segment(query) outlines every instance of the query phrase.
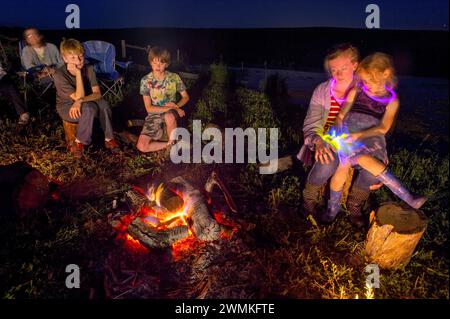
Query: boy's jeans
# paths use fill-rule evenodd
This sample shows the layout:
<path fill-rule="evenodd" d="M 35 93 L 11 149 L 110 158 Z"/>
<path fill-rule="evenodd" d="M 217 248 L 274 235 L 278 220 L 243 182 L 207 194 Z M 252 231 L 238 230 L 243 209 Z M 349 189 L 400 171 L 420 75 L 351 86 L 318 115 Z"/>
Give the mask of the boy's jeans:
<path fill-rule="evenodd" d="M 58 112 L 61 118 L 65 121 L 74 123 L 78 123 L 76 137 L 83 145 L 89 145 L 92 140 L 93 125 L 95 117 L 99 117 L 100 123 L 106 139 L 113 139 L 114 137 L 112 123 L 112 111 L 107 101 L 103 99 L 96 100 L 98 101 L 84 102 L 81 106 L 81 117 L 77 119 L 73 119 L 69 117 L 69 113 L 70 107 Z"/>

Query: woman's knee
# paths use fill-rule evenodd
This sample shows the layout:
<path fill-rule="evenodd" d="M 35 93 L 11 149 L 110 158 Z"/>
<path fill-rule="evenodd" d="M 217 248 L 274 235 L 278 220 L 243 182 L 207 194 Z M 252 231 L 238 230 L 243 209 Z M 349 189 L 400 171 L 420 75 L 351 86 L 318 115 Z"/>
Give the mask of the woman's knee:
<path fill-rule="evenodd" d="M 336 156 L 333 161 L 332 161 L 328 164 L 321 164 L 320 162 L 316 161 L 313 166 L 308 176 L 308 183 L 315 185 L 323 185 L 327 183 L 327 182 L 330 178 L 335 172 L 338 166 L 339 162 L 339 161 Z"/>

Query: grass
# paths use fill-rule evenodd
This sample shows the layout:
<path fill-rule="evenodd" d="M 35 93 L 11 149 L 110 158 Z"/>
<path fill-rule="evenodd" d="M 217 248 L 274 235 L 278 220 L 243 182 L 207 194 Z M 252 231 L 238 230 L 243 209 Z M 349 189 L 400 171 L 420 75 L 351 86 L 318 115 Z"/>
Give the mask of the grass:
<path fill-rule="evenodd" d="M 375 298 L 449 298 L 448 213 L 448 153 L 439 153 L 422 142 L 424 131 L 415 127 L 408 133 L 408 125 L 402 125 L 400 134 L 407 133 L 413 147 L 405 148 L 399 138 L 389 141 L 390 168 L 408 187 L 431 197 L 422 209 L 429 217 L 428 229 L 418 246 L 410 263 L 403 269 L 392 271 L 381 270 L 381 287 L 369 293 L 365 285 L 364 234 L 353 229 L 344 213 L 331 226 L 319 226 L 314 219 L 304 220 L 298 216 L 297 208 L 301 201 L 301 192 L 307 172 L 302 168 L 297 168 L 274 175 L 260 175 L 256 164 L 248 164 L 235 167 L 224 177 L 239 208 L 237 219 L 257 226 L 247 231 L 242 230 L 236 240 L 242 243 L 241 251 L 230 251 L 223 263 L 213 266 L 215 283 L 205 297 L 234 298 L 364 298 L 373 293 Z M 24 160 L 50 178 L 63 184 L 67 193 L 77 196 L 67 196 L 61 203 L 52 203 L 22 220 L 11 219 L 1 215 L 0 282 L 0 295 L 6 299 L 39 298 L 88 298 L 94 290 L 94 298 L 101 298 L 102 294 L 99 290 L 103 283 L 104 262 L 108 253 L 116 249 L 108 219 L 113 200 L 129 188 L 135 179 L 145 174 L 155 176 L 166 173 L 158 156 L 141 156 L 130 146 L 126 146 L 124 154 L 119 158 L 113 157 L 100 147 L 91 147 L 81 161 L 74 161 L 64 148 L 62 122 L 51 109 L 47 108 L 38 115 L 27 131 L 17 131 L 14 116 L 10 111 L 0 114 L 0 163 L 4 165 Z M 286 153 L 297 152 L 301 138 L 299 127 L 303 116 L 301 111 L 293 110 L 285 99 L 270 95 L 284 94 L 282 79 L 269 79 L 273 89 L 267 88 L 265 93 L 234 87 L 229 82 L 229 75 L 222 65 L 214 65 L 191 118 L 216 122 L 218 113 L 226 114 L 223 123 L 246 127 L 281 127 L 280 143 Z M 82 273 L 82 289 L 71 290 L 65 288 L 65 266 L 74 263 L 79 265 Z M 383 187 L 374 193 L 372 200 L 379 203 L 396 198 Z M 129 92 L 137 88 L 138 76 L 128 88 Z"/>

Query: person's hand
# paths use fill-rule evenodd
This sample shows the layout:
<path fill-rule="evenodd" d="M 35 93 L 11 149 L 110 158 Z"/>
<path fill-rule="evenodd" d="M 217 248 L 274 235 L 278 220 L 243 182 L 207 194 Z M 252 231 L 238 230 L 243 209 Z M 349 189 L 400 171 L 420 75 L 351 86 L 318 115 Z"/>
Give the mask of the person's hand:
<path fill-rule="evenodd" d="M 77 64 L 72 63 L 68 63 L 67 65 L 67 69 L 70 73 L 78 75 L 79 74 L 81 74 L 81 70 L 75 65 Z"/>
<path fill-rule="evenodd" d="M 81 116 L 81 100 L 76 100 L 78 101 L 75 101 L 69 111 L 69 114 L 70 118 L 77 119 Z"/>
<path fill-rule="evenodd" d="M 172 108 L 176 109 L 180 107 L 175 103 L 173 102 L 168 102 L 164 104 L 165 107 Z"/>
<path fill-rule="evenodd" d="M 47 71 L 50 75 L 54 74 L 56 70 L 56 68 L 52 67 L 46 67 Z"/>
<path fill-rule="evenodd" d="M 352 133 L 350 134 L 346 137 L 344 141 L 346 141 L 344 142 L 350 144 L 358 140 L 359 138 L 359 134 L 355 133 Z"/>
<path fill-rule="evenodd" d="M 178 114 L 180 117 L 184 117 L 185 115 L 184 109 L 183 111 L 181 108 L 175 108 L 175 110 Z"/>
<path fill-rule="evenodd" d="M 328 148 L 326 143 L 321 139 L 318 139 L 315 143 L 315 160 L 318 161 L 322 164 L 328 164 L 335 159 L 332 151 Z"/>

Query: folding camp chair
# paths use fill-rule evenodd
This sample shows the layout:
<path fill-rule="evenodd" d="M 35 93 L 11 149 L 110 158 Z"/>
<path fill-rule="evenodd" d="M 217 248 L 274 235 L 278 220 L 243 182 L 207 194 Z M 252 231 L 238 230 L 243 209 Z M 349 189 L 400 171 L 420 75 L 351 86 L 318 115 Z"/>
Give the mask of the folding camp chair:
<path fill-rule="evenodd" d="M 85 51 L 85 57 L 90 63 L 94 65 L 94 70 L 96 73 L 98 80 L 104 91 L 103 96 L 112 95 L 120 99 L 123 97 L 122 87 L 125 83 L 124 76 L 115 70 L 117 65 L 126 72 L 128 67 L 133 62 L 122 62 L 116 61 L 116 51 L 113 44 L 102 41 L 92 40 L 82 43 Z"/>
<path fill-rule="evenodd" d="M 27 69 L 24 65 L 22 57 L 23 50 L 26 46 L 25 41 L 21 40 L 19 43 L 19 55 L 21 60 L 22 70 L 16 73 L 22 78 L 24 89 L 24 101 L 27 106 L 28 102 L 28 96 L 27 92 L 31 90 L 38 98 L 42 98 L 45 93 L 51 88 L 54 87 L 53 77 L 51 74 L 47 74 L 51 81 L 42 82 L 39 80 L 34 79 L 33 75 L 37 72 L 39 72 L 44 69 L 47 65 L 41 65 L 37 66 Z"/>

